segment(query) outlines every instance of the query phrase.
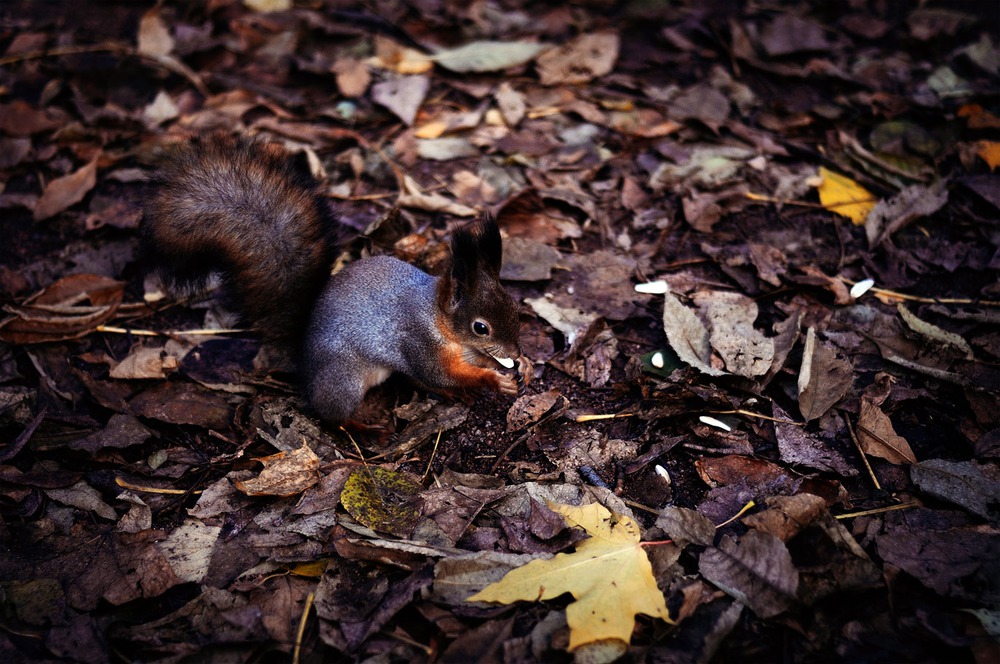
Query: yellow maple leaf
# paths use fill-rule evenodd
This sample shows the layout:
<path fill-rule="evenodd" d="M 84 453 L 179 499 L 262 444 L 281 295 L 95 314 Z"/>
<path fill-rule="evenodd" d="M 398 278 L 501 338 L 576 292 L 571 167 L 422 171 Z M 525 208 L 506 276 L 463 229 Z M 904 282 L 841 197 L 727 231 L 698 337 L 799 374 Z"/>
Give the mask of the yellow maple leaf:
<path fill-rule="evenodd" d="M 550 503 L 549 507 L 564 516 L 569 525 L 582 527 L 591 537 L 578 543 L 574 553 L 561 553 L 550 559 L 537 559 L 507 573 L 503 579 L 488 586 L 466 600 L 509 604 L 519 600 L 536 601 L 554 598 L 570 592 L 576 600 L 566 610 L 570 634 L 569 651 L 587 644 L 611 640 L 630 642 L 637 612 L 671 622 L 662 591 L 658 589 L 648 557 L 640 545 L 640 531 L 637 522 L 625 516 L 614 514 L 597 503 L 580 507 Z"/>
<path fill-rule="evenodd" d="M 822 182 L 818 188 L 820 201 L 824 208 L 848 218 L 856 225 L 863 225 L 867 216 L 878 200 L 871 193 L 851 179 L 820 166 L 819 172 Z"/>

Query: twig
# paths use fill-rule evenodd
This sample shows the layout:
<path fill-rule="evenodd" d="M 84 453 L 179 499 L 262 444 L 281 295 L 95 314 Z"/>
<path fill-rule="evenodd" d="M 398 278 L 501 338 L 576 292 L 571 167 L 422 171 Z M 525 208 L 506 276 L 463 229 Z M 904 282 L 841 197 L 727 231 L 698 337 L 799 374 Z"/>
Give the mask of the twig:
<path fill-rule="evenodd" d="M 737 513 L 729 519 L 717 525 L 716 524 L 716 529 L 722 528 L 732 522 L 739 518 L 744 514 L 751 509 L 756 506 L 755 501 L 751 500 Z"/>
<path fill-rule="evenodd" d="M 431 466 L 436 455 L 441 437 L 442 437 L 443 429 L 439 429 L 437 435 L 431 455 L 428 461 L 426 469 L 424 474 L 422 478 L 422 482 L 426 480 L 431 470 Z"/>
<path fill-rule="evenodd" d="M 574 418 L 577 423 L 623 418 L 634 417 L 636 413 L 620 413 L 616 414 L 601 414 L 579 415 Z"/>
<path fill-rule="evenodd" d="M 889 303 L 893 300 L 904 301 L 910 301 L 929 304 L 946 304 L 973 305 L 993 307 L 1000 307 L 1000 301 L 982 300 L 963 298 L 930 298 L 906 294 L 886 289 L 873 287 L 868 291 L 874 294 L 885 298 L 884 302 Z M 838 278 L 843 282 L 853 286 L 856 282 L 840 275 Z"/>
<path fill-rule="evenodd" d="M 750 411 L 739 409 L 733 409 L 735 410 L 721 411 L 708 411 L 714 414 L 737 414 L 779 423 L 803 427 L 806 424 L 798 422 L 766 415 Z"/>
<path fill-rule="evenodd" d="M 203 493 L 199 490 L 172 489 L 146 486 L 142 485 L 134 484 L 120 477 L 115 477 L 115 484 L 125 489 L 146 493 L 162 494 L 167 495 L 197 495 Z"/>
<path fill-rule="evenodd" d="M 158 331 L 117 327 L 113 326 L 99 325 L 95 327 L 95 331 L 99 332 L 115 334 L 125 334 L 135 336 L 180 336 L 185 335 L 198 336 L 217 335 L 234 334 L 247 332 L 247 330 L 235 328 L 229 329 L 210 329 L 212 328 L 185 330 Z"/>
<path fill-rule="evenodd" d="M 846 426 L 851 437 L 861 456 L 864 463 L 877 490 L 881 490 L 881 486 L 871 467 L 866 454 L 861 446 L 859 441 L 854 431 L 847 413 L 842 413 Z"/>
<path fill-rule="evenodd" d="M 296 638 L 293 657 L 293 664 L 299 664 L 300 661 L 301 647 L 308 615 L 314 602 L 315 592 L 310 592 L 307 597 L 305 603 L 301 616 Z"/>
<path fill-rule="evenodd" d="M 835 515 L 834 519 L 845 519 L 878 514 L 885 512 L 912 508 L 920 506 L 920 503 L 914 502 L 872 509 L 858 512 Z"/>

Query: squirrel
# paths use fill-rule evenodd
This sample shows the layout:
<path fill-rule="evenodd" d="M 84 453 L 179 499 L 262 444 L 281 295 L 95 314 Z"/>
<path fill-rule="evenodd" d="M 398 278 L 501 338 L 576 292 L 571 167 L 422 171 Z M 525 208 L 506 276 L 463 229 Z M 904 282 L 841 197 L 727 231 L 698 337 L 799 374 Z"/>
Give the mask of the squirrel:
<path fill-rule="evenodd" d="M 348 420 L 362 402 L 367 391 L 398 371 L 428 389 L 451 395 L 483 388 L 514 396 L 530 377 L 530 362 L 520 353 L 518 306 L 499 282 L 502 242 L 496 221 L 489 216 L 451 234 L 451 257 L 444 275 L 435 277 L 395 257 L 377 256 L 357 260 L 331 276 L 337 222 L 307 166 L 282 148 L 258 139 L 219 133 L 167 150 L 156 176 L 158 186 L 147 203 L 139 234 L 143 254 L 168 287 L 192 290 L 203 286 L 208 276 L 217 272 L 241 319 L 269 341 L 297 357 L 308 401 L 323 420 Z M 515 376 L 499 370 L 516 368 Z"/>

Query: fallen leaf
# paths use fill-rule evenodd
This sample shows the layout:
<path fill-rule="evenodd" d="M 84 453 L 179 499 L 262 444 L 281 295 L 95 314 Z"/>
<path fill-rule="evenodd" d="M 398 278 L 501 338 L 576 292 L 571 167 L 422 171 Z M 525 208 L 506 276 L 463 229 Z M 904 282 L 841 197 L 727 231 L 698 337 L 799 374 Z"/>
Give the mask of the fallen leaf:
<path fill-rule="evenodd" d="M 398 117 L 408 126 L 412 125 L 430 87 L 430 78 L 420 75 L 394 77 L 376 84 L 372 86 L 371 94 L 372 100 L 386 108 Z"/>
<path fill-rule="evenodd" d="M 561 307 L 545 297 L 525 298 L 525 302 L 538 316 L 542 318 L 558 331 L 562 333 L 566 339 L 567 344 L 571 346 L 579 334 L 599 317 L 595 314 L 585 312 L 577 308 Z"/>
<path fill-rule="evenodd" d="M 523 430 L 540 422 L 543 418 L 551 417 L 554 412 L 566 410 L 568 402 L 557 390 L 550 390 L 539 394 L 527 394 L 518 398 L 508 411 L 506 421 L 506 431 L 510 432 Z"/>
<path fill-rule="evenodd" d="M 527 110 L 527 105 L 523 94 L 514 89 L 509 82 L 503 81 L 497 89 L 494 95 L 499 109 L 505 123 L 511 127 L 516 127 L 522 120 Z"/>
<path fill-rule="evenodd" d="M 663 529 L 674 543 L 681 547 L 691 543 L 703 546 L 712 546 L 714 542 L 716 533 L 716 527 L 708 518 L 699 512 L 688 508 L 669 506 L 662 509 L 656 523 L 657 527 Z"/>
<path fill-rule="evenodd" d="M 198 519 L 186 518 L 183 523 L 155 545 L 164 558 L 173 574 L 182 581 L 197 583 L 202 581 L 208 573 L 215 546 L 223 530 L 221 525 L 210 525 Z"/>
<path fill-rule="evenodd" d="M 298 495 L 318 482 L 320 478 L 319 468 L 320 464 L 319 458 L 308 445 L 303 442 L 302 446 L 295 450 L 282 452 L 257 459 L 265 468 L 255 479 L 239 480 L 233 482 L 237 489 L 250 496 L 275 496 L 284 497 Z"/>
<path fill-rule="evenodd" d="M 777 441 L 780 459 L 784 462 L 796 466 L 803 466 L 821 471 L 834 472 L 844 476 L 853 476 L 858 474 L 858 470 L 847 461 L 842 452 L 832 447 L 833 441 L 826 440 L 819 434 L 813 434 L 801 426 L 791 423 L 786 423 L 791 417 L 774 402 L 772 406 L 773 415 L 778 421 L 774 424 L 775 436 Z"/>
<path fill-rule="evenodd" d="M 569 554 L 561 553 L 550 559 L 538 559 L 508 573 L 501 581 L 491 584 L 466 600 L 505 603 L 552 599 L 564 593 L 571 593 L 576 600 L 567 606 L 566 613 L 570 631 L 569 651 L 574 650 L 586 644 L 612 639 L 627 643 L 631 640 L 636 614 L 640 613 L 671 622 L 663 594 L 657 586 L 648 557 L 640 544 L 640 528 L 631 518 L 614 514 L 596 503 L 580 507 L 550 503 L 549 507 L 563 515 L 569 525 L 583 528 L 591 537 L 576 544 L 576 552 Z"/>
<path fill-rule="evenodd" d="M 416 500 L 420 490 L 420 485 L 406 474 L 381 466 L 364 466 L 354 470 L 348 478 L 341 494 L 341 501 L 348 513 L 360 523 L 374 530 L 391 534 L 400 537 L 408 537 L 421 516 Z"/>
<path fill-rule="evenodd" d="M 177 358 L 166 353 L 163 347 L 137 347 L 111 369 L 109 376 L 116 379 L 150 379 L 165 378 L 168 372 L 176 370 L 178 366 Z"/>
<path fill-rule="evenodd" d="M 790 608 L 794 602 L 799 581 L 799 577 L 788 550 L 784 543 L 774 535 L 756 530 L 749 530 L 738 541 L 729 536 L 723 538 L 718 548 L 710 548 L 704 551 L 699 560 L 699 570 L 706 579 L 740 602 L 750 607 L 759 617 L 766 618 L 774 616 Z"/>
<path fill-rule="evenodd" d="M 148 56 L 165 56 L 170 54 L 174 47 L 174 41 L 169 29 L 161 17 L 158 7 L 154 7 L 145 13 L 140 21 L 137 39 L 138 43 L 137 49 L 140 54 Z"/>
<path fill-rule="evenodd" d="M 829 170 L 824 167 L 820 167 L 819 172 L 822 181 L 818 189 L 821 204 L 827 209 L 850 219 L 856 225 L 863 225 L 868 215 L 875 206 L 877 199 L 868 191 L 849 178 Z"/>
<path fill-rule="evenodd" d="M 897 309 L 907 326 L 912 330 L 932 341 L 955 350 L 966 359 L 973 360 L 972 348 L 962 337 L 920 319 L 906 308 L 903 304 L 899 302 Z"/>
<path fill-rule="evenodd" d="M 711 345 L 722 358 L 728 371 L 733 374 L 749 378 L 763 375 L 770 369 L 774 353 L 773 341 L 754 328 L 753 324 L 758 315 L 758 308 L 753 299 L 739 293 L 720 291 L 703 291 L 695 294 L 694 301 L 702 310 L 711 330 L 709 340 Z"/>
<path fill-rule="evenodd" d="M 870 246 L 878 246 L 902 228 L 916 220 L 934 214 L 948 202 L 948 191 L 943 180 L 931 186 L 914 185 L 904 189 L 890 199 L 879 201 L 870 211 L 864 221 L 866 233 Z"/>
<path fill-rule="evenodd" d="M 549 245 L 530 238 L 520 237 L 512 237 L 505 240 L 503 244 L 503 256 L 500 276 L 503 281 L 541 281 L 550 279 L 552 275 L 552 270 L 558 263 L 562 257 L 559 251 Z"/>
<path fill-rule="evenodd" d="M 266 13 L 271 12 L 286 11 L 292 8 L 293 3 L 292 0 L 243 0 L 244 5 L 254 11 Z"/>
<path fill-rule="evenodd" d="M 592 34 L 584 34 L 561 46 L 549 50 L 539 56 L 536 63 L 542 85 L 564 85 L 584 83 L 611 72 L 618 57 L 620 41 L 617 33 L 608 31 Z"/>
<path fill-rule="evenodd" d="M 989 165 L 991 171 L 995 170 L 997 166 L 1000 166 L 1000 142 L 983 140 L 976 143 L 976 154 Z"/>
<path fill-rule="evenodd" d="M 789 496 L 774 496 L 767 499 L 767 509 L 747 516 L 744 520 L 745 525 L 773 535 L 786 543 L 827 511 L 826 501 L 821 497 L 806 493 Z"/>
<path fill-rule="evenodd" d="M 93 331 L 97 326 L 106 322 L 114 316 L 124 295 L 124 283 L 106 277 L 89 274 L 77 274 L 61 279 L 19 305 L 11 305 L 4 308 L 14 316 L 0 322 L 0 340 L 16 344 L 31 344 L 77 338 Z"/>
<path fill-rule="evenodd" d="M 911 465 L 910 472 L 913 482 L 924 492 L 960 506 L 985 519 L 995 522 L 1000 520 L 1000 475 L 995 466 L 971 461 L 954 462 L 941 459 L 931 459 Z"/>
<path fill-rule="evenodd" d="M 831 45 L 827 38 L 824 26 L 801 18 L 790 13 L 779 13 L 770 23 L 766 25 L 761 36 L 761 44 L 769 56 L 778 57 L 806 51 L 815 51 L 824 52 L 828 51 Z"/>
<path fill-rule="evenodd" d="M 129 401 L 129 407 L 135 415 L 174 424 L 196 425 L 217 430 L 224 430 L 231 424 L 233 411 L 225 398 L 202 387 L 185 383 L 167 381 L 154 386 L 138 394 Z"/>
<path fill-rule="evenodd" d="M 889 395 L 891 379 L 887 374 L 881 373 L 876 376 L 875 382 L 867 388 L 861 399 L 860 411 L 857 424 L 857 437 L 862 450 L 867 454 L 881 458 L 895 464 L 915 464 L 917 460 L 908 442 L 896 433 L 889 418 L 879 407 Z"/>
<path fill-rule="evenodd" d="M 814 328 L 810 327 L 807 332 L 802 362 L 798 379 L 798 400 L 800 412 L 807 422 L 820 417 L 845 396 L 853 383 L 853 368 L 849 361 L 838 358 L 831 347 L 821 342 L 817 341 Z"/>
<path fill-rule="evenodd" d="M 51 217 L 68 208 L 83 199 L 86 195 L 96 185 L 97 163 L 96 156 L 92 161 L 70 174 L 53 180 L 48 183 L 38 201 L 33 213 L 34 221 L 40 221 Z"/>
<path fill-rule="evenodd" d="M 711 355 L 710 336 L 706 327 L 692 310 L 682 304 L 676 296 L 667 291 L 664 296 L 664 305 L 663 324 L 668 343 L 681 360 L 705 374 L 715 376 L 725 375 L 726 372 L 711 365 Z"/>
<path fill-rule="evenodd" d="M 494 41 L 476 41 L 456 48 L 439 51 L 432 56 L 432 60 L 441 66 L 452 71 L 461 73 L 499 71 L 527 63 L 540 53 L 549 48 L 549 44 L 523 41 L 506 42 Z"/>
<path fill-rule="evenodd" d="M 1000 577 L 1000 532 L 993 528 L 956 527 L 938 530 L 933 530 L 896 522 L 895 527 L 878 537 L 876 541 L 878 553 L 887 563 L 901 569 L 940 595 L 983 603 L 988 606 L 995 606 L 1000 599 L 997 581 Z"/>
<path fill-rule="evenodd" d="M 441 212 L 458 216 L 475 216 L 476 210 L 436 193 L 428 194 L 423 192 L 415 180 L 408 175 L 404 175 L 403 189 L 397 200 L 399 206 L 436 212 Z"/>

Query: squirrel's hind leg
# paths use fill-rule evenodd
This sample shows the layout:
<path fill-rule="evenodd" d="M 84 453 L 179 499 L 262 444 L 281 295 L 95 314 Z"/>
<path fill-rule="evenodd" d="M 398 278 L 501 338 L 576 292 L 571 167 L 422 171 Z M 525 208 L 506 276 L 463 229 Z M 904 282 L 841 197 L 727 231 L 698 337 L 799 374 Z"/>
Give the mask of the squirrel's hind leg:
<path fill-rule="evenodd" d="M 309 401 L 322 419 L 335 422 L 345 422 L 357 411 L 369 389 L 385 381 L 393 373 L 391 369 L 377 366 L 365 365 L 359 357 L 342 357 L 335 353 L 327 353 L 313 359 L 313 366 L 305 368 L 309 377 L 307 389 Z"/>

